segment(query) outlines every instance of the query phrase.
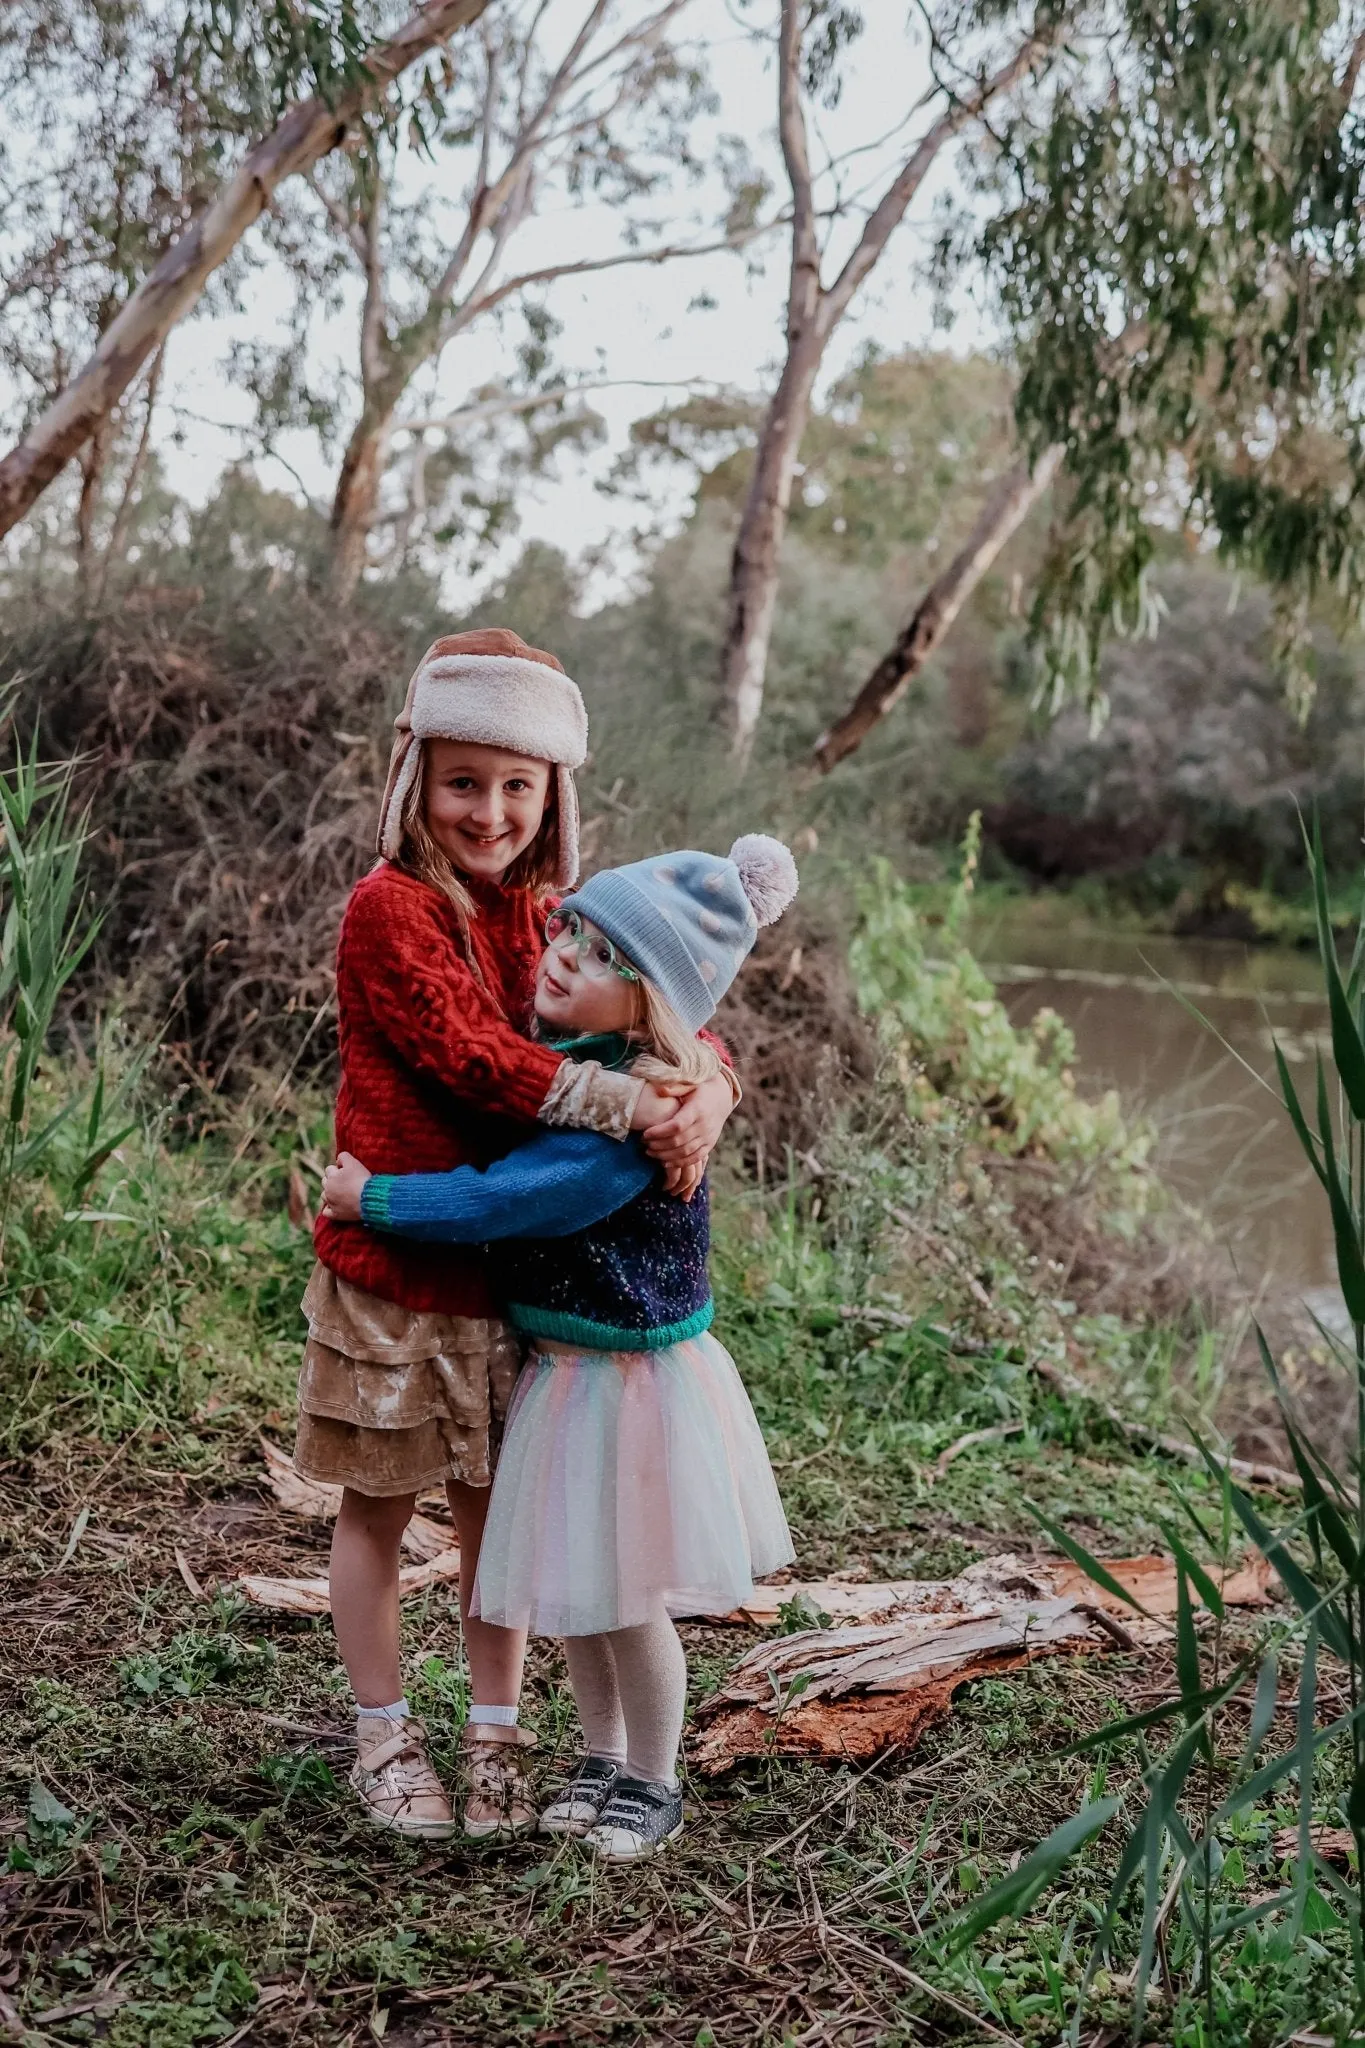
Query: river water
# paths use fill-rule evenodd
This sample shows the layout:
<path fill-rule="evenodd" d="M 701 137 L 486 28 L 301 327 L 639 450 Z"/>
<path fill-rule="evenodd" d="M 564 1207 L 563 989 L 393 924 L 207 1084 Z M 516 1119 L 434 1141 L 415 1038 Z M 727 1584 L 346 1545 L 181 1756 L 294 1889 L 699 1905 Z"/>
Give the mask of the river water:
<path fill-rule="evenodd" d="M 1271 1033 L 1279 1039 L 1302 1097 L 1314 1096 L 1314 1050 L 1327 1044 L 1327 1021 L 1315 952 L 1040 925 L 981 915 L 973 922 L 969 943 L 993 977 L 1015 1023 L 1025 1023 L 1045 1005 L 1059 1012 L 1076 1035 L 1078 1080 L 1083 1090 L 1115 1087 L 1127 1105 L 1150 1116 L 1159 1131 L 1158 1163 L 1170 1184 L 1201 1207 L 1249 1293 L 1284 1289 L 1306 1296 L 1320 1314 L 1337 1300 L 1327 1207 L 1280 1104 L 1271 1051 Z M 1231 1051 L 1183 1005 L 1181 995 L 1204 1014 Z"/>

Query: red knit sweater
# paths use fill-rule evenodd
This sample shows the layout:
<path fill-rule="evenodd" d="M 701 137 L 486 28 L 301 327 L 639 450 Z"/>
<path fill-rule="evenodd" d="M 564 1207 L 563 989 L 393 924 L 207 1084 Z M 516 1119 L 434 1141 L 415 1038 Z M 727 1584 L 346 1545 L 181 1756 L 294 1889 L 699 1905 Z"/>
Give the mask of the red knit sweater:
<path fill-rule="evenodd" d="M 535 966 L 541 950 L 540 911 L 529 891 L 471 884 L 477 910 L 469 933 L 485 986 L 470 969 L 453 906 L 434 890 L 383 862 L 354 888 L 343 917 L 337 952 L 338 1027 L 341 1075 L 336 1114 L 336 1149 L 350 1151 L 375 1173 L 443 1172 L 461 1164 L 485 1165 L 526 1135 L 561 1064 L 561 1056 L 528 1038 Z M 318 1257 L 340 1277 L 405 1308 L 468 1316 L 494 1314 L 479 1251 L 406 1241 L 320 1217 L 313 1233 Z"/>

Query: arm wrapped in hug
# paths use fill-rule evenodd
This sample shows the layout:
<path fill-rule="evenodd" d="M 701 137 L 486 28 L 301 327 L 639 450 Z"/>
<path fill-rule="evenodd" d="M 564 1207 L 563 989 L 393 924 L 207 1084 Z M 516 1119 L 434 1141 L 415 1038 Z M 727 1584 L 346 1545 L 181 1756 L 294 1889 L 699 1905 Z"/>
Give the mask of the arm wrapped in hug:
<path fill-rule="evenodd" d="M 361 1220 L 373 1227 L 410 1238 L 436 1242 L 481 1243 L 503 1239 L 570 1236 L 606 1218 L 642 1192 L 654 1180 L 656 1169 L 634 1138 L 623 1144 L 589 1131 L 548 1131 L 484 1169 L 463 1166 L 448 1173 L 371 1176 L 361 1196 Z"/>

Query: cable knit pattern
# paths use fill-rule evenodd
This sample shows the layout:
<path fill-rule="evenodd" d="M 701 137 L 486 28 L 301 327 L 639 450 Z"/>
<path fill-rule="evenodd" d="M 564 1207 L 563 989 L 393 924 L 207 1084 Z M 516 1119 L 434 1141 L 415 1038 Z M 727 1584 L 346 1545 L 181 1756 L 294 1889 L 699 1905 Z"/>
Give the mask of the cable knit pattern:
<path fill-rule="evenodd" d="M 504 1154 L 535 1122 L 563 1059 L 523 1034 L 530 1025 L 534 970 L 542 945 L 539 908 L 528 892 L 476 885 L 470 944 L 484 982 L 470 969 L 453 906 L 426 885 L 381 862 L 353 891 L 343 919 L 337 953 L 338 1028 L 341 1074 L 336 1113 L 336 1143 L 377 1172 L 445 1171 L 462 1164 L 485 1165 Z M 408 1309 L 480 1318 L 496 1313 L 479 1252 L 403 1242 L 321 1217 L 314 1230 L 318 1257 L 341 1278 Z"/>

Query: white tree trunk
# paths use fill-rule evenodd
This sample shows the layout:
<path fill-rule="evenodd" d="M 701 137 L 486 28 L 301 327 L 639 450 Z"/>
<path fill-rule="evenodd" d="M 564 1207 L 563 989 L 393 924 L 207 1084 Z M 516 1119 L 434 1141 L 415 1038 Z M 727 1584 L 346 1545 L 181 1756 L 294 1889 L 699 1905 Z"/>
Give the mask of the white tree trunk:
<path fill-rule="evenodd" d="M 272 134 L 251 149 L 230 181 L 136 289 L 103 336 L 87 364 L 0 463 L 0 536 L 7 534 L 108 415 L 151 354 L 198 299 L 205 284 L 269 204 L 277 184 L 308 168 L 343 142 L 351 125 L 415 60 L 484 13 L 490 0 L 425 0 L 393 38 L 366 54 L 366 82 L 331 106 L 316 97 L 289 110 Z"/>
<path fill-rule="evenodd" d="M 809 414 L 812 391 L 824 348 L 824 338 L 813 324 L 792 349 L 761 430 L 754 470 L 732 556 L 727 623 L 723 649 L 718 719 L 738 760 L 747 760 L 762 710 L 764 683 L 780 581 L 780 564 L 798 455 Z"/>

